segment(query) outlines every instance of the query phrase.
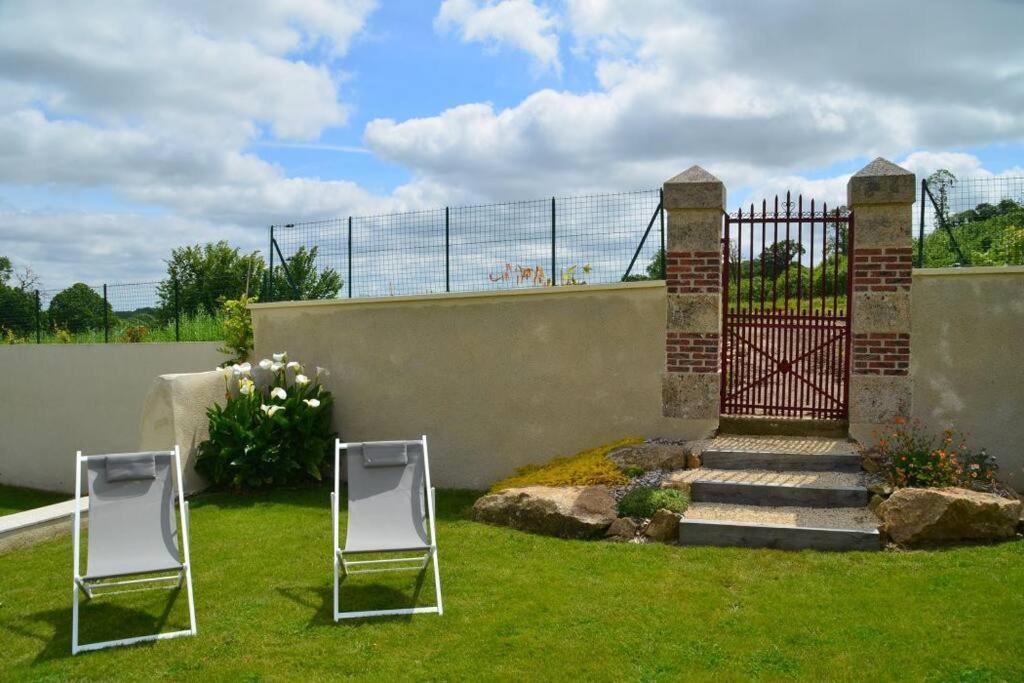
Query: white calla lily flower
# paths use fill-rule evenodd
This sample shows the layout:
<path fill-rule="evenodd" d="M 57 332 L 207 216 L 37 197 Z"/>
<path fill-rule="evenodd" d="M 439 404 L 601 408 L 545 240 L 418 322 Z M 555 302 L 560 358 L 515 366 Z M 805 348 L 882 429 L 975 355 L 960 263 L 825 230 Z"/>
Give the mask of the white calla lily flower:
<path fill-rule="evenodd" d="M 276 387 L 271 390 L 270 394 L 272 398 L 278 398 L 281 400 L 285 400 L 287 397 L 287 392 L 282 387 Z"/>
<path fill-rule="evenodd" d="M 260 409 L 270 417 L 272 417 L 278 412 L 285 409 L 284 406 L 274 405 L 269 405 L 263 404 Z"/>
<path fill-rule="evenodd" d="M 281 362 L 286 361 L 287 357 L 286 351 L 281 353 L 276 353 L 272 354 L 273 361 Z"/>
<path fill-rule="evenodd" d="M 278 362 L 273 362 L 270 367 L 273 372 L 277 372 L 279 371 L 284 367 L 282 363 Z"/>
<path fill-rule="evenodd" d="M 239 366 L 238 365 L 239 369 L 242 374 L 247 374 L 251 373 L 252 367 L 251 363 L 245 362 Z"/>
<path fill-rule="evenodd" d="M 295 378 L 295 383 L 299 386 L 304 386 L 310 383 L 310 379 L 306 375 L 302 374 L 298 374 Z"/>
<path fill-rule="evenodd" d="M 320 401 L 315 398 L 311 399 L 304 399 L 304 402 L 312 408 L 316 408 L 320 406 Z"/>
<path fill-rule="evenodd" d="M 301 372 L 302 366 L 298 362 L 294 361 L 287 362 L 286 368 L 295 372 Z"/>
<path fill-rule="evenodd" d="M 330 371 L 323 367 L 317 366 L 316 373 L 317 377 L 323 376 L 328 378 L 330 375 Z"/>
<path fill-rule="evenodd" d="M 253 393 L 254 387 L 254 382 L 250 379 L 244 378 L 239 383 L 239 392 L 243 395 L 247 396 Z"/>
<path fill-rule="evenodd" d="M 259 367 L 264 370 L 268 370 L 272 367 L 272 362 L 268 359 L 262 359 L 259 363 Z"/>

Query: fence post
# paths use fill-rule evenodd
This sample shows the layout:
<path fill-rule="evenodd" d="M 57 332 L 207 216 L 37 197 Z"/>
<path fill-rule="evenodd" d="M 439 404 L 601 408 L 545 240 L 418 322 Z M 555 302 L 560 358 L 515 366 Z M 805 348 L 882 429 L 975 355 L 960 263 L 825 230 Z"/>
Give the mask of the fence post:
<path fill-rule="evenodd" d="M 864 440 L 899 417 L 907 418 L 911 415 L 912 388 L 909 370 L 911 338 L 911 289 L 913 254 L 913 207 L 917 186 L 914 174 L 879 157 L 849 179 L 847 204 L 852 212 L 855 228 L 849 253 L 850 263 L 848 267 L 852 284 L 850 332 L 852 339 L 849 385 L 849 432 L 852 437 Z"/>
<path fill-rule="evenodd" d="M 445 270 L 446 292 L 450 292 L 450 224 L 449 207 L 445 206 Z"/>
<path fill-rule="evenodd" d="M 720 411 L 721 370 L 720 361 L 722 306 L 722 217 L 726 203 L 726 188 L 720 180 L 699 166 L 694 166 L 666 181 L 663 186 L 663 206 L 667 214 L 667 248 L 673 267 L 666 275 L 666 364 L 662 384 L 662 410 L 665 417 L 718 421 Z"/>
<path fill-rule="evenodd" d="M 269 265 L 268 288 L 268 291 L 267 301 L 274 301 L 273 281 L 274 279 L 274 247 L 275 243 L 274 232 L 274 225 L 270 225 Z"/>
<path fill-rule="evenodd" d="M 558 282 L 556 255 L 556 201 L 554 196 L 551 199 L 551 280 L 553 286 L 557 286 Z"/>
<path fill-rule="evenodd" d="M 104 330 L 104 343 L 109 343 L 109 338 L 108 299 L 107 283 L 103 283 L 103 308 Z"/>
<path fill-rule="evenodd" d="M 173 280 L 174 312 L 175 310 L 175 341 L 180 342 L 180 293 L 178 280 L 175 276 Z"/>
<path fill-rule="evenodd" d="M 920 205 L 919 210 L 920 214 L 919 223 L 917 266 L 919 268 L 923 268 L 923 249 L 924 231 L 925 209 L 925 203 L 927 179 L 922 177 L 921 184 Z"/>
<path fill-rule="evenodd" d="M 37 288 L 35 291 L 35 316 L 36 338 L 36 342 L 37 344 L 41 343 L 41 308 L 40 293 Z"/>
<path fill-rule="evenodd" d="M 666 256 L 665 233 L 665 226 L 664 191 L 663 187 L 659 189 L 660 223 L 661 259 L 661 279 L 666 279 Z"/>
<path fill-rule="evenodd" d="M 349 298 L 353 298 L 352 277 L 352 218 L 350 215 L 348 218 L 348 284 Z"/>

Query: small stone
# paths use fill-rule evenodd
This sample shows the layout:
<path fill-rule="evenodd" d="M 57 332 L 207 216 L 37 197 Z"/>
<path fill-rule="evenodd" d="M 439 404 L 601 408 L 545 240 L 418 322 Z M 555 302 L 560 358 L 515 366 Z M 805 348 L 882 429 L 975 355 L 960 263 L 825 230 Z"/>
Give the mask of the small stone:
<path fill-rule="evenodd" d="M 878 515 L 878 507 L 886 500 L 882 496 L 878 494 L 874 494 L 871 498 L 868 504 L 868 509 L 877 515 Z"/>
<path fill-rule="evenodd" d="M 686 469 L 694 469 L 702 467 L 702 461 L 701 454 L 696 452 L 689 452 L 686 457 Z"/>
<path fill-rule="evenodd" d="M 881 468 L 881 462 L 879 458 L 868 455 L 862 457 L 861 465 L 862 463 L 862 469 L 867 472 L 873 474 L 880 472 Z"/>
<path fill-rule="evenodd" d="M 608 529 L 605 536 L 614 540 L 631 540 L 636 537 L 638 530 L 638 526 L 634 520 L 628 517 L 620 517 L 615 520 Z"/>
<path fill-rule="evenodd" d="M 661 488 L 674 489 L 680 492 L 688 498 L 690 497 L 692 480 L 692 476 L 687 476 L 685 471 L 677 471 L 667 475 L 660 484 Z"/>
<path fill-rule="evenodd" d="M 650 522 L 647 525 L 643 533 L 646 537 L 652 540 L 667 543 L 673 543 L 678 541 L 679 535 L 679 523 L 682 518 L 682 515 L 663 508 L 656 511 Z"/>
<path fill-rule="evenodd" d="M 876 481 L 869 482 L 867 488 L 870 493 L 884 497 L 888 497 L 892 494 L 893 490 L 891 485 L 883 481 Z"/>

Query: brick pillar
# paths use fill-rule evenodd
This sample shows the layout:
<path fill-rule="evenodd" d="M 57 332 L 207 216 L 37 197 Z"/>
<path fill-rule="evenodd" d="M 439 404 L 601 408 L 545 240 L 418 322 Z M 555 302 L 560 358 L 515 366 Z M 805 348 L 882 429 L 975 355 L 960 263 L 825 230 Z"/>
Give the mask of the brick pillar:
<path fill-rule="evenodd" d="M 666 262 L 667 307 L 666 372 L 663 378 L 663 412 L 665 416 L 692 419 L 718 419 L 720 408 L 720 350 L 722 258 L 721 245 L 722 218 L 726 194 L 723 182 L 698 166 L 694 166 L 664 183 L 664 207 L 667 213 Z"/>
<path fill-rule="evenodd" d="M 909 372 L 911 319 L 910 308 L 912 258 L 912 207 L 915 200 L 916 180 L 914 174 L 880 157 L 853 176 L 848 183 L 848 205 L 854 216 L 853 266 L 852 341 L 849 418 L 851 436 L 870 441 L 872 432 L 899 417 L 909 417 L 911 408 L 912 388 Z"/>

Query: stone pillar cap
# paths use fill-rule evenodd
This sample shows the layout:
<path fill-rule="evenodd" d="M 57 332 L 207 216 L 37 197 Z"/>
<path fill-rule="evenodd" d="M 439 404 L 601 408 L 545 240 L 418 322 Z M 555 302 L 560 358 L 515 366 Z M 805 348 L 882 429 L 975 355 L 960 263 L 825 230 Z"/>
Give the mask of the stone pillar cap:
<path fill-rule="evenodd" d="M 878 157 L 851 177 L 848 183 L 848 206 L 852 208 L 859 204 L 913 204 L 916 197 L 916 178 L 913 173 L 881 157 Z"/>
<path fill-rule="evenodd" d="M 698 165 L 694 165 L 664 183 L 663 190 L 664 208 L 668 210 L 679 209 L 713 209 L 724 210 L 726 202 L 726 193 L 724 184 L 716 177 Z"/>

